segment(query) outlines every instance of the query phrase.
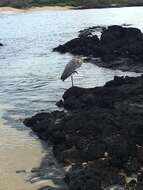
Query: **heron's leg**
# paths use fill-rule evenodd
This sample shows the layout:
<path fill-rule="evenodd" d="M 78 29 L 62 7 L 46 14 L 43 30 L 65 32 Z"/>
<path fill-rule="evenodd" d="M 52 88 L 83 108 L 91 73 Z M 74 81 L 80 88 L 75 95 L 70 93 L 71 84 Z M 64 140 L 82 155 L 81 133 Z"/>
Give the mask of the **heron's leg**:
<path fill-rule="evenodd" d="M 73 75 L 71 75 L 72 87 L 74 86 L 73 81 Z"/>

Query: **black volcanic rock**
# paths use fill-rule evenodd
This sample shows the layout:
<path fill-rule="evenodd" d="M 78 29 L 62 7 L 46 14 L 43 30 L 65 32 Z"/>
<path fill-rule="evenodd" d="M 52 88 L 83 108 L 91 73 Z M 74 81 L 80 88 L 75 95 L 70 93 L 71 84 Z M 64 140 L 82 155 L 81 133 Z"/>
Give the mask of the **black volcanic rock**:
<path fill-rule="evenodd" d="M 136 187 L 134 189 L 142 189 L 142 181 L 140 171 L 143 166 L 143 85 L 143 76 L 138 77 L 115 77 L 114 80 L 107 82 L 104 86 L 86 89 L 78 87 L 72 87 L 65 92 L 63 96 L 62 104 L 68 111 L 56 111 L 49 113 L 40 113 L 30 118 L 24 120 L 24 124 L 32 129 L 41 139 L 48 140 L 53 144 L 53 150 L 54 154 L 59 161 L 66 165 L 72 165 L 71 170 L 66 174 L 65 180 L 68 185 L 70 190 L 85 189 L 85 190 L 94 189 L 103 190 L 103 186 L 105 188 L 116 185 L 117 189 L 124 189 L 126 190 L 131 187 Z M 128 185 L 125 179 L 125 175 L 130 176 L 135 173 L 138 175 L 139 179 L 136 184 L 133 180 Z"/>
<path fill-rule="evenodd" d="M 89 37 L 91 36 L 89 36 L 76 38 L 72 40 L 69 42 L 68 42 L 64 45 L 59 45 L 56 49 L 55 47 L 54 51 L 58 51 L 62 53 L 70 52 L 71 53 L 76 55 L 80 54 L 81 55 L 86 55 L 86 56 L 94 54 L 94 51 L 97 52 L 99 48 L 98 49 L 99 41 L 99 40 L 97 36 L 96 35 L 94 36 Z M 78 43 L 78 47 L 77 45 Z M 94 49 L 93 47 L 94 45 Z"/>
<path fill-rule="evenodd" d="M 117 189 L 119 189 L 119 187 L 124 187 L 126 183 L 125 178 L 125 177 L 120 174 L 118 169 L 117 169 L 110 167 L 109 166 L 107 160 L 97 160 L 93 165 L 93 163 L 83 167 L 84 166 L 77 165 L 79 166 L 73 166 L 72 170 L 69 171 L 66 176 L 65 180 L 69 185 L 69 189 L 71 190 L 75 190 L 79 189 L 82 190 L 84 186 L 84 189 L 87 190 L 93 189 L 98 190 L 109 189 L 109 187 L 116 185 Z M 105 180 L 100 180 L 103 179 Z M 95 166 L 96 164 L 96 168 Z"/>
<path fill-rule="evenodd" d="M 67 52 L 71 53 L 75 55 L 80 55 L 87 56 L 89 61 L 98 65 L 99 66 L 107 67 L 108 68 L 125 70 L 139 72 L 143 72 L 143 35 L 139 29 L 131 27 L 126 27 L 115 25 L 111 26 L 107 27 L 109 28 L 102 27 L 101 33 L 101 37 L 99 39 L 97 36 L 94 32 L 94 27 L 92 28 L 86 29 L 79 34 L 79 37 L 72 40 L 62 45 L 57 46 L 59 47 L 54 48 L 54 51 L 57 51 L 61 53 L 65 53 Z M 98 62 L 94 59 L 94 58 L 100 57 L 102 61 Z M 97 30 L 95 26 L 95 31 Z"/>

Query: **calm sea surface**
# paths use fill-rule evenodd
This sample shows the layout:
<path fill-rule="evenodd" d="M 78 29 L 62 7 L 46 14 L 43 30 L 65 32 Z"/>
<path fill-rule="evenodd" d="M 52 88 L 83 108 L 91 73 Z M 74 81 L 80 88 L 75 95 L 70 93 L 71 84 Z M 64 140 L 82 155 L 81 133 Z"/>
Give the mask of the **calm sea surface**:
<path fill-rule="evenodd" d="M 22 175 L 19 180 L 19 175 L 14 173 L 18 169 L 30 169 L 33 167 L 38 166 L 43 155 L 41 146 L 39 141 L 29 135 L 29 130 L 23 126 L 21 120 L 27 116 L 30 116 L 40 110 L 50 111 L 56 109 L 55 103 L 60 99 L 64 91 L 71 86 L 71 81 L 69 79 L 63 83 L 60 79 L 60 76 L 66 64 L 72 57 L 68 54 L 61 55 L 52 51 L 53 48 L 77 36 L 79 30 L 96 25 L 130 24 L 143 30 L 143 7 L 133 7 L 129 8 L 121 8 L 99 9 L 82 10 L 54 11 L 31 12 L 14 14 L 0 14 L 0 41 L 5 45 L 0 48 L 0 116 L 2 120 L 0 127 L 0 180 L 0 190 L 6 189 L 9 190 L 32 190 L 38 188 L 22 181 L 28 176 Z M 74 77 L 75 84 L 84 87 L 92 87 L 102 85 L 109 80 L 113 79 L 114 75 L 123 75 L 136 76 L 135 73 L 116 71 L 98 67 L 89 63 L 82 66 L 79 70 L 79 74 Z"/>

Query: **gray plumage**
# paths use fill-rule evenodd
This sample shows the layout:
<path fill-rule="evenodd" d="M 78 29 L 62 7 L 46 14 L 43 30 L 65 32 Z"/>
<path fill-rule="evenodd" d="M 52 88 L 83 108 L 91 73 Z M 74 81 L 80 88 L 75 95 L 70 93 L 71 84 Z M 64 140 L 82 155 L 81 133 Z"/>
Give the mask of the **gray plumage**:
<path fill-rule="evenodd" d="M 72 74 L 76 73 L 76 71 L 80 66 L 81 68 L 81 66 L 83 62 L 82 58 L 76 57 L 72 59 L 66 66 L 61 76 L 61 80 L 63 80 L 63 81 L 67 79 L 67 78 L 71 76 L 72 78 Z"/>

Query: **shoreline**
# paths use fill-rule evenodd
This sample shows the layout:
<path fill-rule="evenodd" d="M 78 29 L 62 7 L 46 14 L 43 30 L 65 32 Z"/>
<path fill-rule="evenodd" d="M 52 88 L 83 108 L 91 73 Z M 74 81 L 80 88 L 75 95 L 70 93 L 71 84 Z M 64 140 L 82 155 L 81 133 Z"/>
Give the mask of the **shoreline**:
<path fill-rule="evenodd" d="M 20 9 L 11 7 L 0 7 L 0 13 L 5 13 L 9 14 L 8 13 L 12 14 L 13 12 L 13 14 L 18 13 L 32 12 L 39 11 L 65 11 L 70 10 L 75 8 L 71 6 L 63 6 L 65 7 L 59 6 L 44 6 L 42 7 L 34 7 L 23 9 L 25 8 Z"/>
<path fill-rule="evenodd" d="M 78 6 L 62 6 L 56 5 L 58 6 L 54 5 L 56 6 L 33 6 L 29 8 L 17 8 L 5 6 L 4 7 L 0 7 L 0 13 L 8 14 L 23 13 L 27 12 L 44 11 L 60 11 L 77 10 L 94 9 L 111 8 L 116 8 L 133 7 L 139 7 L 143 6 L 143 5 L 112 5 L 106 6 L 106 5 L 94 7 Z"/>
<path fill-rule="evenodd" d="M 39 167 L 40 163 L 43 158 L 42 148 L 41 143 L 37 141 L 38 140 L 30 137 L 32 136 L 29 136 L 29 131 L 18 131 L 17 129 L 5 124 L 5 120 L 0 116 L 0 128 L 1 132 L 0 137 L 0 149 L 1 153 L 0 158 L 1 171 L 2 175 L 0 177 L 0 186 L 2 189 L 13 190 L 19 190 L 19 187 L 23 187 L 25 189 L 36 190 L 34 189 L 40 188 L 46 184 L 41 184 L 31 183 L 29 178 L 33 178 L 31 170 L 36 167 Z M 25 183 L 26 179 L 28 181 Z"/>

